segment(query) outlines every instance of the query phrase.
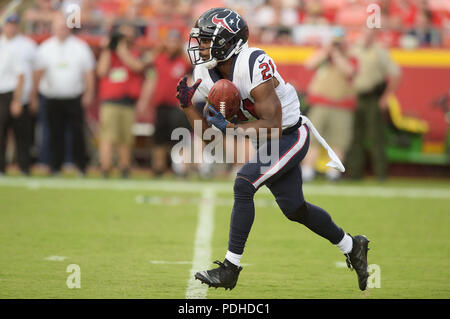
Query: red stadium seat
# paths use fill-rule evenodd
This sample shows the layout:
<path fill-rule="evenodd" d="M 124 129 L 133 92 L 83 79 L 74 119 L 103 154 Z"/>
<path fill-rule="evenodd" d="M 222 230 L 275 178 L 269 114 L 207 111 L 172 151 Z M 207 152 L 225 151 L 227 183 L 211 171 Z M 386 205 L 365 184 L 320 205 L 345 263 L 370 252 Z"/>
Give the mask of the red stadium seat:
<path fill-rule="evenodd" d="M 366 7 L 359 4 L 354 4 L 341 9 L 337 14 L 335 22 L 339 25 L 346 27 L 356 27 L 364 25 L 367 17 Z"/>
<path fill-rule="evenodd" d="M 346 4 L 347 6 L 347 0 L 322 0 L 321 3 L 324 10 L 331 9 L 339 9 L 345 7 Z"/>
<path fill-rule="evenodd" d="M 103 12 L 109 14 L 117 14 L 119 10 L 120 6 L 120 0 L 99 0 L 97 4 L 97 7 Z"/>

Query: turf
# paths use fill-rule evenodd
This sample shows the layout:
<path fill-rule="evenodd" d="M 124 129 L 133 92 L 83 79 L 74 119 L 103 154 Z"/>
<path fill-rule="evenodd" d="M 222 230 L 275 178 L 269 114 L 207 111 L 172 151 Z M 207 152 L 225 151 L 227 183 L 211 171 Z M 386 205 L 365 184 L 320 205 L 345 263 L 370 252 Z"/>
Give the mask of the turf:
<path fill-rule="evenodd" d="M 109 187 L 108 181 L 94 180 L 62 179 L 60 184 L 49 184 L 47 179 L 30 179 L 6 178 L 0 185 L 0 298 L 185 298 L 193 256 L 201 192 L 184 192 L 177 181 L 168 181 L 173 189 L 152 190 L 145 187 L 145 180 L 130 188 Z M 264 205 L 257 205 L 256 217 L 242 262 L 246 264 L 235 289 L 231 291 L 209 289 L 208 298 L 450 298 L 450 253 L 448 228 L 450 224 L 450 196 L 430 198 L 361 196 L 311 195 L 305 190 L 307 200 L 325 208 L 332 216 L 336 223 L 352 234 L 366 234 L 370 241 L 369 263 L 379 265 L 381 270 L 381 287 L 362 292 L 358 291 L 356 275 L 346 268 L 337 268 L 336 263 L 346 261 L 338 249 L 300 225 L 287 220 L 273 204 L 270 194 L 262 192 L 255 198 Z M 232 184 L 224 183 L 216 195 L 212 249 L 212 258 L 222 260 L 226 250 L 232 198 Z M 385 183 L 381 188 L 395 187 L 445 191 L 450 192 L 450 184 L 446 181 L 398 180 Z M 81 289 L 68 289 L 66 268 L 71 263 L 81 267 Z M 377 186 L 372 182 L 343 184 L 337 188 Z M 65 256 L 64 260 L 57 261 L 47 260 L 48 256 Z M 192 181 L 192 188 L 210 184 Z M 142 197 L 159 201 L 135 201 Z M 173 264 L 162 264 L 157 261 L 178 262 Z"/>

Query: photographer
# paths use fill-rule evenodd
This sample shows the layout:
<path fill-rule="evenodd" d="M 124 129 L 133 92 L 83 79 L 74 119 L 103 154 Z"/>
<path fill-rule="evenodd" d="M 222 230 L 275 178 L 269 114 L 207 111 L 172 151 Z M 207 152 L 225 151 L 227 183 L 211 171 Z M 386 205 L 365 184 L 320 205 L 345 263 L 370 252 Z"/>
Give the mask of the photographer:
<path fill-rule="evenodd" d="M 136 29 L 131 25 L 123 24 L 117 30 L 113 32 L 107 44 L 102 51 L 98 63 L 97 70 L 97 74 L 100 78 L 99 89 L 99 95 L 101 100 L 100 113 L 100 162 L 103 175 L 107 177 L 111 168 L 111 163 L 113 147 L 117 147 L 118 153 L 120 170 L 123 178 L 128 176 L 130 166 L 131 150 L 133 143 L 132 127 L 135 119 L 134 107 L 136 102 L 139 97 L 143 80 L 142 72 L 146 65 L 139 59 L 139 53 L 134 47 L 136 36 Z"/>
<path fill-rule="evenodd" d="M 353 119 L 356 103 L 351 82 L 355 72 L 355 60 L 350 59 L 344 38 L 343 29 L 337 28 L 333 32 L 333 37 L 330 44 L 316 54 L 306 62 L 306 67 L 316 71 L 308 87 L 308 102 L 312 107 L 308 114 L 308 116 L 322 135 L 340 158 L 344 158 L 351 142 L 353 125 Z M 312 139 L 309 151 L 303 162 L 302 170 L 303 180 L 308 181 L 312 180 L 315 175 L 314 165 L 320 154 L 320 149 L 316 140 Z M 329 167 L 325 174 L 329 180 L 337 180 L 340 176 L 340 172 Z"/>
<path fill-rule="evenodd" d="M 184 75 L 190 72 L 192 68 L 183 49 L 183 42 L 179 30 L 169 30 L 160 47 L 149 58 L 149 63 L 152 63 L 153 75 L 147 78 L 144 84 L 141 96 L 138 102 L 138 108 L 141 113 L 151 105 L 151 110 L 155 112 L 155 123 L 154 146 L 152 152 L 152 170 L 157 177 L 161 175 L 167 170 L 167 159 L 173 144 L 171 138 L 171 134 L 174 129 L 181 127 L 191 129 L 190 125 L 185 115 L 178 106 L 178 101 L 176 98 L 176 89 L 179 79 Z M 172 167 L 176 174 L 182 176 L 186 175 L 187 171 L 186 165 L 178 164 L 172 161 Z"/>

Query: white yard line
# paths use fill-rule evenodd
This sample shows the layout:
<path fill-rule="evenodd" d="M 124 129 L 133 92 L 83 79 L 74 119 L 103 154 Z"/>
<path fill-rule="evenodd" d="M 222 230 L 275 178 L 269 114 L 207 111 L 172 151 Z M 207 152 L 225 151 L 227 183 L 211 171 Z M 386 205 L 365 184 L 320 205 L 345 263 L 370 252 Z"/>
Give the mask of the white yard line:
<path fill-rule="evenodd" d="M 193 262 L 191 261 L 173 261 L 155 260 L 151 260 L 150 263 L 152 264 L 169 265 L 180 265 L 193 264 Z M 241 262 L 241 266 L 251 266 L 254 264 L 242 263 Z"/>
<path fill-rule="evenodd" d="M 168 264 L 175 265 L 179 265 L 192 264 L 192 261 L 165 261 L 157 260 L 153 260 L 149 262 L 153 264 L 161 264 L 165 265 Z"/>
<path fill-rule="evenodd" d="M 227 193 L 232 193 L 233 189 L 232 182 L 208 182 L 168 181 L 109 180 L 83 179 L 47 178 L 32 178 L 4 177 L 0 179 L 0 186 L 17 187 L 26 187 L 32 189 L 48 188 L 51 189 L 98 189 L 117 190 L 164 191 L 170 192 L 197 193 L 208 189 L 212 189 L 216 192 Z M 450 199 L 450 187 L 435 188 L 423 187 L 378 186 L 358 185 L 309 185 L 307 184 L 303 186 L 305 195 L 316 195 L 346 197 L 366 197 L 389 198 L 420 198 L 443 199 Z M 260 194 L 268 194 L 271 192 L 267 188 L 263 187 L 257 192 Z"/>
<path fill-rule="evenodd" d="M 197 205 L 201 199 L 192 196 L 188 197 L 186 196 L 182 197 L 178 196 L 162 196 L 154 195 L 156 196 L 148 195 L 139 195 L 135 197 L 135 202 L 139 204 L 159 205 L 166 206 L 194 205 Z M 272 199 L 254 199 L 255 206 L 260 207 L 277 207 L 276 202 Z M 217 196 L 214 200 L 215 206 L 222 206 L 231 207 L 234 202 L 234 198 L 217 198 Z"/>
<path fill-rule="evenodd" d="M 69 257 L 63 256 L 49 256 L 43 259 L 46 259 L 44 260 L 55 261 L 63 261 Z"/>
<path fill-rule="evenodd" d="M 204 284 L 194 278 L 195 273 L 199 271 L 209 269 L 211 265 L 211 243 L 214 226 L 214 205 L 215 191 L 212 189 L 205 189 L 202 193 L 202 199 L 200 203 L 199 210 L 197 227 L 194 245 L 194 252 L 191 271 L 186 292 L 186 299 L 205 299 L 207 294 L 208 286 Z"/>

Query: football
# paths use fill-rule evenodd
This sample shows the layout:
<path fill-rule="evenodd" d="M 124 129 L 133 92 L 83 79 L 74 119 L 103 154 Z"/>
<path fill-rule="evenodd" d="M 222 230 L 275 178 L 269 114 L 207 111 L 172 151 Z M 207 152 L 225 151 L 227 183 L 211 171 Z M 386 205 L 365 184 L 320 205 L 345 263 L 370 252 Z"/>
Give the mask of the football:
<path fill-rule="evenodd" d="M 241 99 L 240 94 L 236 86 L 230 81 L 226 79 L 222 79 L 217 81 L 211 89 L 208 96 L 208 102 L 212 105 L 228 120 L 232 119 L 237 113 L 240 107 Z"/>

